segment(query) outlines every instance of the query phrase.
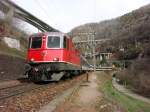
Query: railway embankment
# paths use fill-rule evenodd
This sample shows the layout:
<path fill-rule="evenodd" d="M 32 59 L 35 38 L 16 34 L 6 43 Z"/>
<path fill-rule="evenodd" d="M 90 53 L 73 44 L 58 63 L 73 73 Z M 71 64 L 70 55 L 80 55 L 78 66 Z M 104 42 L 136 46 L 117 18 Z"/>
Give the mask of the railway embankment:
<path fill-rule="evenodd" d="M 79 75 L 81 76 L 77 76 L 71 79 L 69 79 L 63 80 L 58 83 L 53 82 L 49 83 L 38 83 L 40 84 L 26 83 L 24 85 L 24 83 L 20 86 L 13 86 L 11 89 L 10 86 L 7 90 L 7 86 L 5 89 L 0 90 L 0 95 L 1 95 L 5 96 L 2 98 L 0 100 L 0 112 L 31 112 L 36 111 L 40 109 L 40 107 L 42 107 L 47 104 L 54 99 L 63 92 L 68 90 L 69 88 L 73 88 L 76 84 L 80 83 L 80 82 L 85 80 L 85 75 Z M 5 97 L 7 95 L 9 97 Z"/>

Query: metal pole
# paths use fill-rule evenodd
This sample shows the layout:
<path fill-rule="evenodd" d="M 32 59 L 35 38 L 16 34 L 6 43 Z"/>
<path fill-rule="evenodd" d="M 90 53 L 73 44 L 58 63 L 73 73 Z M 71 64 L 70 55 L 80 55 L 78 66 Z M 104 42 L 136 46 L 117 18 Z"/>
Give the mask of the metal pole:
<path fill-rule="evenodd" d="M 89 82 L 89 73 L 87 71 L 86 76 L 86 81 Z"/>
<path fill-rule="evenodd" d="M 95 31 L 93 34 L 93 61 L 94 69 L 94 73 L 96 70 L 96 60 L 95 53 L 96 55 L 95 50 Z"/>

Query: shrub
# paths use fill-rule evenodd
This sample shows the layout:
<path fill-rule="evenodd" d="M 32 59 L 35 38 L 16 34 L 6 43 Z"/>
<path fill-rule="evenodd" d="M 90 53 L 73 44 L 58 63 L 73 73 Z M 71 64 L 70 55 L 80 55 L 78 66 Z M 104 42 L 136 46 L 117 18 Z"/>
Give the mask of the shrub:
<path fill-rule="evenodd" d="M 116 77 L 119 79 L 121 84 L 126 84 L 134 91 L 145 96 L 150 97 L 150 85 L 149 87 L 150 83 L 150 59 L 140 59 L 142 60 L 138 60 L 133 63 L 129 68 L 121 71 L 117 73 L 116 72 Z"/>

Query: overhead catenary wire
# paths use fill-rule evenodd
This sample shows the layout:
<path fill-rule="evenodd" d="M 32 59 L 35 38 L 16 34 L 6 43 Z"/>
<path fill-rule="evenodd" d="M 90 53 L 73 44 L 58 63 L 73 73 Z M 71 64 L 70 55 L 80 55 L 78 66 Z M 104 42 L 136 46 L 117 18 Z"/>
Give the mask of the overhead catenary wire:
<path fill-rule="evenodd" d="M 35 2 L 38 6 L 38 8 L 39 6 L 41 10 L 42 9 L 43 14 L 50 20 L 51 20 L 53 24 L 57 25 L 49 14 L 48 12 L 47 14 L 47 10 L 42 6 L 43 3 L 45 7 L 48 7 L 47 4 L 44 3 L 45 1 L 41 3 L 39 0 L 34 0 Z"/>

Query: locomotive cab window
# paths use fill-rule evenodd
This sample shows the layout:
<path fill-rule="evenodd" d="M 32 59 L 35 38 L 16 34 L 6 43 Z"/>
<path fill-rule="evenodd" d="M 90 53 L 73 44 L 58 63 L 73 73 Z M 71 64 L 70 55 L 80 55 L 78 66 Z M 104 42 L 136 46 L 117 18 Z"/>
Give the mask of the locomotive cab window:
<path fill-rule="evenodd" d="M 66 36 L 64 36 L 63 47 L 64 48 L 68 49 L 68 40 Z"/>
<path fill-rule="evenodd" d="M 47 46 L 49 48 L 60 48 L 60 37 L 56 36 L 50 36 L 48 37 Z"/>
<path fill-rule="evenodd" d="M 37 48 L 41 48 L 42 44 L 42 37 L 33 37 L 30 42 L 31 46 L 30 44 L 31 48 L 36 49 Z"/>

